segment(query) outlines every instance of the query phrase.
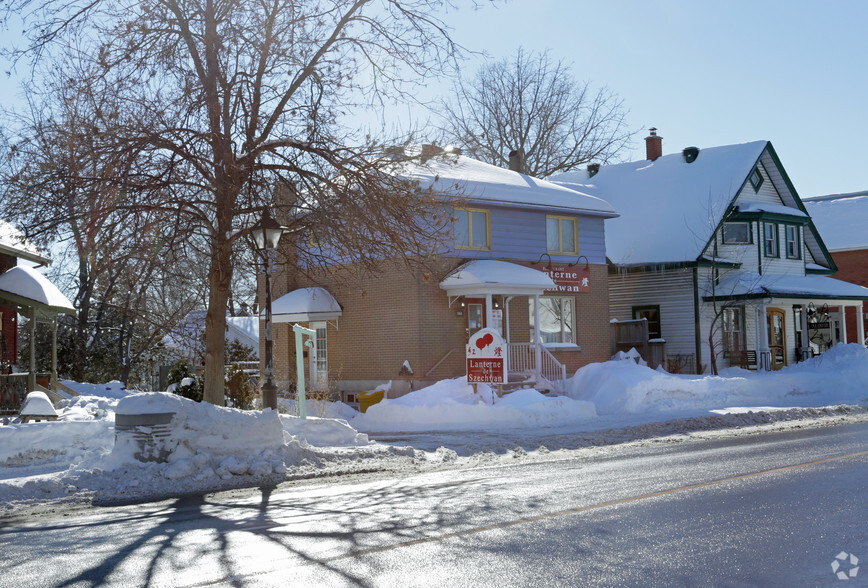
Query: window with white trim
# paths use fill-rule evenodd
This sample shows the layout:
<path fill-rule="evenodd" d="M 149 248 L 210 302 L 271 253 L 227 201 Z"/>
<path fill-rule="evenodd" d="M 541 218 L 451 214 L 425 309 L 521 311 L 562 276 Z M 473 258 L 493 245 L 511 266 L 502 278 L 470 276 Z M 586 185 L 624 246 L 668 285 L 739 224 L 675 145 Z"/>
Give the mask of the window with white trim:
<path fill-rule="evenodd" d="M 786 255 L 788 259 L 801 259 L 801 247 L 799 231 L 799 227 L 795 225 L 786 225 L 785 231 L 786 239 Z"/>
<path fill-rule="evenodd" d="M 765 222 L 767 223 L 763 223 L 763 249 L 765 257 L 779 257 L 778 240 L 778 224 Z"/>
<path fill-rule="evenodd" d="M 540 318 L 540 336 L 543 343 L 576 343 L 575 328 L 574 297 L 567 297 L 548 296 L 539 298 L 540 306 L 539 314 Z M 534 317 L 535 311 L 533 297 L 529 301 L 530 323 L 530 332 L 534 333 Z"/>

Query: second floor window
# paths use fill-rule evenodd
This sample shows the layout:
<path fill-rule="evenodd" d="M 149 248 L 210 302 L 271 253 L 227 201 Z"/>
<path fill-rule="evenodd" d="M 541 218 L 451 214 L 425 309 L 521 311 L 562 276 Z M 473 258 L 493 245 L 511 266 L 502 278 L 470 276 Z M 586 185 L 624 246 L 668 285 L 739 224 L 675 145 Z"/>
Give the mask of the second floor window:
<path fill-rule="evenodd" d="M 801 249 L 799 235 L 799 230 L 798 226 L 790 225 L 786 225 L 786 256 L 790 259 L 801 259 Z"/>
<path fill-rule="evenodd" d="M 779 257 L 778 244 L 778 228 L 776 224 L 772 223 L 763 223 L 763 233 L 764 243 L 763 241 L 764 255 L 767 257 Z"/>
<path fill-rule="evenodd" d="M 455 224 L 454 229 L 456 247 L 460 249 L 474 249 L 487 250 L 491 248 L 489 211 L 481 209 L 473 209 L 454 209 Z"/>
<path fill-rule="evenodd" d="M 546 227 L 547 249 L 548 253 L 561 254 L 570 254 L 575 255 L 578 253 L 577 240 L 577 220 L 573 217 L 550 216 L 550 215 L 546 217 Z"/>
<path fill-rule="evenodd" d="M 744 222 L 726 222 L 723 226 L 723 244 L 750 244 L 752 240 L 751 237 L 750 223 Z"/>

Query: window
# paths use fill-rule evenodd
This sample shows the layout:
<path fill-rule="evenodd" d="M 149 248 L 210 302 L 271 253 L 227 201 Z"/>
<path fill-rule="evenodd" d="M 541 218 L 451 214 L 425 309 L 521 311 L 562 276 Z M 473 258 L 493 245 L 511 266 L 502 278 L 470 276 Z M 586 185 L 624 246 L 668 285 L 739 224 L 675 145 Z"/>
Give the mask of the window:
<path fill-rule="evenodd" d="M 728 222 L 723 224 L 723 244 L 750 244 L 752 240 L 751 224 L 747 222 Z"/>
<path fill-rule="evenodd" d="M 468 249 L 489 250 L 491 245 L 490 240 L 490 230 L 489 211 L 480 209 L 455 209 L 454 213 L 455 223 L 454 231 L 456 242 L 456 247 L 460 249 Z"/>
<path fill-rule="evenodd" d="M 634 319 L 646 319 L 648 322 L 648 335 L 649 339 L 662 339 L 660 317 L 660 309 L 659 305 L 651 306 L 633 307 L 632 311 Z"/>
<path fill-rule="evenodd" d="M 311 361 L 310 370 L 312 382 L 311 387 L 317 390 L 328 390 L 328 360 L 327 337 L 327 322 L 312 322 L 309 327 L 316 332 L 316 353 L 311 355 Z"/>
<path fill-rule="evenodd" d="M 724 352 L 729 356 L 739 354 L 746 350 L 745 343 L 744 316 L 744 307 L 725 307 L 722 313 L 722 327 Z"/>
<path fill-rule="evenodd" d="M 546 220 L 546 227 L 547 249 L 549 253 L 576 255 L 578 253 L 577 240 L 577 219 L 573 217 L 564 217 L 547 215 Z"/>
<path fill-rule="evenodd" d="M 778 244 L 778 228 L 776 224 L 772 223 L 763 223 L 764 238 L 764 242 L 763 246 L 764 250 L 764 255 L 767 257 L 779 257 Z"/>
<path fill-rule="evenodd" d="M 539 311 L 540 321 L 540 335 L 543 343 L 576 343 L 575 334 L 574 309 L 574 297 L 539 297 L 540 307 Z M 530 324 L 531 334 L 534 330 L 534 301 L 531 297 L 529 301 L 530 309 Z"/>
<path fill-rule="evenodd" d="M 801 250 L 799 234 L 799 227 L 794 225 L 787 225 L 785 229 L 786 241 L 786 255 L 788 259 L 801 259 Z"/>
<path fill-rule="evenodd" d="M 764 180 L 763 176 L 760 172 L 758 167 L 755 167 L 752 171 L 749 176 L 749 180 L 756 193 L 758 192 Z"/>

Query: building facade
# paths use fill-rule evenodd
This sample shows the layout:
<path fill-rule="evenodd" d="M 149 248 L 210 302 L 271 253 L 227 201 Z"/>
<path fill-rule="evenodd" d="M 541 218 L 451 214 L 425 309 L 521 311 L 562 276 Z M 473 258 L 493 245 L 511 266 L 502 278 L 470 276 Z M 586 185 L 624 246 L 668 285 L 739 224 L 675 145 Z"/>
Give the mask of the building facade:
<path fill-rule="evenodd" d="M 482 328 L 495 328 L 508 342 L 511 379 L 531 379 L 536 386 L 554 386 L 585 364 L 609 359 L 608 293 L 604 222 L 618 215 L 606 201 L 510 170 L 499 168 L 460 155 L 406 169 L 405 174 L 436 193 L 447 193 L 451 186 L 460 186 L 462 203 L 450 211 L 452 222 L 441 249 L 431 261 L 415 269 L 395 260 L 383 260 L 376 273 L 359 272 L 355 267 L 336 265 L 317 269 L 304 278 L 278 264 L 273 281 L 275 379 L 280 389 L 290 389 L 295 380 L 295 339 L 291 326 L 299 324 L 317 332 L 315 350 L 305 351 L 306 380 L 352 401 L 355 394 L 387 383 L 395 395 L 465 373 L 465 347 L 471 334 Z"/>

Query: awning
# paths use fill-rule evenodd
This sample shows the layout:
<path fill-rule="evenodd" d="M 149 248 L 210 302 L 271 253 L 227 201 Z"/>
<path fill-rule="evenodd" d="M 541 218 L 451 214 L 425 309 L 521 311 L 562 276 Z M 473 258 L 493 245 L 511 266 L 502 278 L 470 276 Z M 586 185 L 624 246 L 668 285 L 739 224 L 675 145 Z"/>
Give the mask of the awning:
<path fill-rule="evenodd" d="M 342 315 L 342 308 L 335 299 L 326 289 L 319 287 L 297 289 L 288 293 L 274 301 L 272 305 L 272 321 L 278 323 L 324 321 L 334 320 Z"/>
<path fill-rule="evenodd" d="M 23 266 L 16 266 L 0 275 L 0 299 L 9 301 L 15 304 L 33 308 L 40 313 L 62 313 L 75 315 L 76 311 L 73 305 L 59 289 L 35 269 Z"/>
<path fill-rule="evenodd" d="M 540 271 L 510 262 L 490 260 L 475 260 L 464 264 L 452 271 L 440 284 L 440 288 L 446 291 L 449 297 L 488 295 L 542 295 L 544 291 L 556 289 L 556 285 L 548 275 Z"/>
<path fill-rule="evenodd" d="M 720 299 L 777 297 L 784 298 L 797 298 L 851 300 L 868 300 L 868 288 L 821 275 L 792 275 L 770 274 L 760 275 L 748 272 L 738 272 L 737 274 L 724 278 L 715 288 L 715 298 Z M 705 296 L 704 300 L 711 300 L 713 296 Z"/>

